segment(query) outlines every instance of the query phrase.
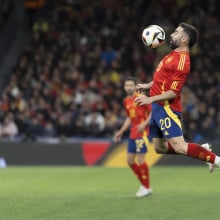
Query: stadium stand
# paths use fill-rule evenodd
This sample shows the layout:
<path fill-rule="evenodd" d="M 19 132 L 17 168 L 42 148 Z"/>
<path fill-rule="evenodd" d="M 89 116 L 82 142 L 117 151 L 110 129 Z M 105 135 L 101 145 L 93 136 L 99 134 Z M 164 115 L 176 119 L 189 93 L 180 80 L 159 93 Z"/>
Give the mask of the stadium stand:
<path fill-rule="evenodd" d="M 30 139 L 34 140 L 39 137 L 112 137 L 113 133 L 121 124 L 126 116 L 122 109 L 123 91 L 123 80 L 128 76 L 135 76 L 142 82 L 149 81 L 152 76 L 153 69 L 161 56 L 169 50 L 167 44 L 155 50 L 144 48 L 140 37 L 141 31 L 147 24 L 158 24 L 164 27 L 169 39 L 169 34 L 178 23 L 184 21 L 194 24 L 200 30 L 199 42 L 192 50 L 192 66 L 191 73 L 183 92 L 183 120 L 185 136 L 191 140 L 220 138 L 220 37 L 220 28 L 219 1 L 212 1 L 212 5 L 205 1 L 192 1 L 162 0 L 159 5 L 156 1 L 119 1 L 115 0 L 85 1 L 61 0 L 63 1 L 46 1 L 43 9 L 33 17 L 31 41 L 27 43 L 19 60 L 10 75 L 9 79 L 5 85 L 0 98 L 0 117 L 2 123 L 10 112 L 12 114 L 19 131 L 19 136 L 24 140 Z"/>
<path fill-rule="evenodd" d="M 4 28 L 5 23 L 6 23 L 8 18 L 9 18 L 11 11 L 12 13 L 13 5 L 13 0 L 9 0 L 5 1 L 0 1 L 0 32 L 2 28 Z"/>

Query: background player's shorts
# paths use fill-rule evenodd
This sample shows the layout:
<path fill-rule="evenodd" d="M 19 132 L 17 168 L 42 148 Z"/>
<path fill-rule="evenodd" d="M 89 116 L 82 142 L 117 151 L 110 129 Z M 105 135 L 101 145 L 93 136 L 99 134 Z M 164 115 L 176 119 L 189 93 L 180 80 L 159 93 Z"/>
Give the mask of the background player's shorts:
<path fill-rule="evenodd" d="M 156 103 L 152 103 L 152 114 L 150 122 L 149 132 L 150 134 L 150 138 L 154 138 L 156 137 L 169 139 L 169 138 L 182 136 L 183 134 L 181 126 L 181 122 L 180 117 L 181 117 L 181 113 L 173 111 L 169 106 L 169 105 L 162 106 Z"/>
<path fill-rule="evenodd" d="M 141 137 L 139 138 L 133 139 L 129 139 L 128 143 L 128 147 L 127 149 L 128 153 L 146 153 L 147 151 L 147 147 L 149 143 L 148 138 L 146 137 Z"/>

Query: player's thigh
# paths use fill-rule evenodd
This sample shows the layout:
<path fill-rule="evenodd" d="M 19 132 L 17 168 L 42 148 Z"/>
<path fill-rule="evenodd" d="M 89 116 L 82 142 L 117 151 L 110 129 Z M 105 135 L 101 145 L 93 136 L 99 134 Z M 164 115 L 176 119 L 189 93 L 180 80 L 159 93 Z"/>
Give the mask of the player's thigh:
<path fill-rule="evenodd" d="M 153 138 L 153 142 L 154 148 L 157 153 L 166 153 L 167 151 L 166 143 L 166 139 L 164 138 Z"/>

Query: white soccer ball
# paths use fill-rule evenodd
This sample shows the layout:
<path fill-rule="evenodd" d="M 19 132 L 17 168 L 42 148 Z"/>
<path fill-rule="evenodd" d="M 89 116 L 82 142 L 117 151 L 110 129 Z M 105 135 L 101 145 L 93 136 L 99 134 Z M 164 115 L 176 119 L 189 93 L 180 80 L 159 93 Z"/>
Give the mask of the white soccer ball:
<path fill-rule="evenodd" d="M 142 35 L 142 40 L 145 46 L 152 47 L 150 48 L 155 48 L 163 44 L 165 39 L 165 32 L 162 27 L 161 27 L 158 25 L 150 25 L 143 30 Z"/>

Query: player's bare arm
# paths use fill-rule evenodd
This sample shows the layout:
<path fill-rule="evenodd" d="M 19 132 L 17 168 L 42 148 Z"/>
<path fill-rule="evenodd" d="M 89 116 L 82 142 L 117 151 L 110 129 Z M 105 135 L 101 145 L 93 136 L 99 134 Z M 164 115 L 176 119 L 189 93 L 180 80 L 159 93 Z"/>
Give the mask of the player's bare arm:
<path fill-rule="evenodd" d="M 121 128 L 116 132 L 114 136 L 114 140 L 115 142 L 120 141 L 122 136 L 126 130 L 130 127 L 131 121 L 129 117 L 127 117 L 124 122 Z"/>
<path fill-rule="evenodd" d="M 137 129 L 139 133 L 143 132 L 146 128 L 147 125 L 149 125 L 151 115 L 151 113 L 148 117 L 143 123 L 139 124 L 139 127 L 138 125 Z"/>
<path fill-rule="evenodd" d="M 138 105 L 142 105 L 151 104 L 155 102 L 166 101 L 166 100 L 170 100 L 176 97 L 176 93 L 174 91 L 170 90 L 167 91 L 159 95 L 151 96 L 153 97 L 148 97 L 144 95 L 138 96 L 135 100 L 135 101 Z"/>
<path fill-rule="evenodd" d="M 148 82 L 150 83 L 137 84 L 136 88 L 137 90 L 144 89 L 150 89 L 152 87 L 153 83 L 153 81 Z"/>

